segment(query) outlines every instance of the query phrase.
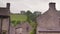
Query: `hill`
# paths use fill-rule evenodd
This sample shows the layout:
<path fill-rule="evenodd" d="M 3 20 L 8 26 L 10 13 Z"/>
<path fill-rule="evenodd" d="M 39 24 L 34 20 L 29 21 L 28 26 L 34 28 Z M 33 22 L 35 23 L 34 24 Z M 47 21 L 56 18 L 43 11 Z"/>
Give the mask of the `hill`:
<path fill-rule="evenodd" d="M 25 15 L 15 14 L 11 14 L 10 17 L 11 17 L 11 21 L 26 21 L 27 20 L 27 16 Z"/>

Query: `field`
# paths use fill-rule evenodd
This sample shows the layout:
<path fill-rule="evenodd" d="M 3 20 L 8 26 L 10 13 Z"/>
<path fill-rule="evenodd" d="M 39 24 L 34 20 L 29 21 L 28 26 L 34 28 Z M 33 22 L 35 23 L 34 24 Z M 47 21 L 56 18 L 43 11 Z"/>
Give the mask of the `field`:
<path fill-rule="evenodd" d="M 11 17 L 11 21 L 26 21 L 27 20 L 27 16 L 25 15 L 15 14 L 11 14 L 10 17 Z"/>
<path fill-rule="evenodd" d="M 17 25 L 18 24 L 18 20 L 19 21 L 24 22 L 22 21 L 27 21 L 27 16 L 25 15 L 16 14 L 12 14 L 10 15 L 12 24 Z M 33 28 L 35 24 L 33 21 L 29 20 L 30 22 L 30 24 Z M 12 22 L 13 21 L 15 22 Z M 21 22 L 19 22 L 19 23 L 20 23 Z"/>
<path fill-rule="evenodd" d="M 11 14 L 10 16 L 12 24 L 15 26 L 21 22 L 18 23 L 17 21 L 27 21 L 27 16 L 25 15 L 15 14 Z M 30 34 L 35 34 L 35 30 L 34 30 L 36 27 L 36 23 L 31 20 L 28 20 L 31 22 L 29 23 L 32 27 L 32 31 L 30 31 Z M 12 22 L 13 21 L 15 22 Z"/>

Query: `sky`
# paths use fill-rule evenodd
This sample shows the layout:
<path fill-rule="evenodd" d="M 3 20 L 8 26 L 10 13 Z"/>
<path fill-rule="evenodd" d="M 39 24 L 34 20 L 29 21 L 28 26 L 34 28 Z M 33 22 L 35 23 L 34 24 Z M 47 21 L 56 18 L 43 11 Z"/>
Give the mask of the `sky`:
<path fill-rule="evenodd" d="M 13 13 L 20 13 L 21 10 L 26 10 L 24 11 L 30 10 L 31 12 L 38 11 L 42 12 L 43 13 L 47 11 L 49 7 L 49 2 L 55 2 L 56 4 L 56 9 L 59 10 L 60 10 L 60 0 L 0 0 L 0 7 L 6 7 L 6 3 L 10 3 L 10 11 Z"/>

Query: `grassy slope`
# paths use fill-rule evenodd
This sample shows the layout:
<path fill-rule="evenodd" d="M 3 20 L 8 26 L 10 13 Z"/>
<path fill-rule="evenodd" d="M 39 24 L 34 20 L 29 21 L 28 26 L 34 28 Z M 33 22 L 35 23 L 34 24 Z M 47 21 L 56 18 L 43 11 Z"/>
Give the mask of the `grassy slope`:
<path fill-rule="evenodd" d="M 27 21 L 27 16 L 25 15 L 15 14 L 11 14 L 10 17 L 11 17 L 11 21 Z M 35 23 L 30 20 L 31 23 L 30 24 L 33 28 L 35 24 Z M 14 24 L 15 26 L 17 22 L 15 22 Z"/>
<path fill-rule="evenodd" d="M 25 15 L 21 15 L 15 14 L 11 14 L 10 17 L 11 17 L 11 21 L 27 21 L 27 16 Z M 31 34 L 33 34 L 34 33 L 35 23 L 31 21 L 30 20 L 31 23 L 30 24 L 33 28 L 32 32 L 31 30 L 30 33 Z M 16 23 L 18 22 L 16 22 L 12 25 L 18 25 Z"/>
<path fill-rule="evenodd" d="M 25 15 L 15 14 L 11 14 L 10 17 L 11 17 L 11 21 L 15 21 L 13 20 L 18 21 L 26 21 L 27 20 L 27 16 Z"/>

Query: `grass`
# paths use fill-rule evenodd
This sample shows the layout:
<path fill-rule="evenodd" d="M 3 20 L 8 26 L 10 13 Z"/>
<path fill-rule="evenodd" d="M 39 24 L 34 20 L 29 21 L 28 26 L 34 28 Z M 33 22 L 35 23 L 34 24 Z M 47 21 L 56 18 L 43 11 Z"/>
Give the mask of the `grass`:
<path fill-rule="evenodd" d="M 11 17 L 11 21 L 16 21 L 14 22 L 13 23 L 15 26 L 18 22 L 17 21 L 23 21 L 21 22 L 26 21 L 27 21 L 27 16 L 25 15 L 15 14 L 11 14 L 10 17 Z M 30 21 L 30 25 L 34 28 L 35 24 L 36 23 L 30 20 L 28 21 Z"/>
<path fill-rule="evenodd" d="M 25 15 L 16 14 L 12 14 L 10 15 L 11 21 L 16 21 L 11 24 L 15 25 L 13 26 L 16 26 L 18 22 L 17 21 L 27 21 L 27 16 Z M 35 34 L 34 30 L 35 32 L 34 28 L 36 27 L 36 23 L 31 20 L 29 20 L 30 22 L 31 27 L 32 25 L 32 32 L 31 30 L 30 34 Z"/>
<path fill-rule="evenodd" d="M 11 14 L 10 17 L 11 17 L 11 21 L 15 21 L 13 20 L 18 21 L 26 21 L 27 20 L 27 16 L 25 15 L 15 14 Z"/>

